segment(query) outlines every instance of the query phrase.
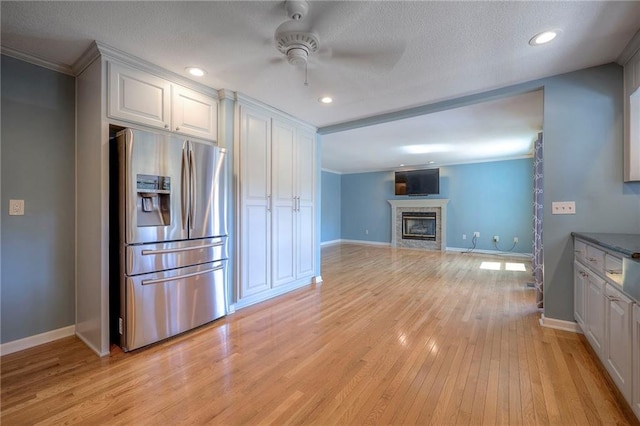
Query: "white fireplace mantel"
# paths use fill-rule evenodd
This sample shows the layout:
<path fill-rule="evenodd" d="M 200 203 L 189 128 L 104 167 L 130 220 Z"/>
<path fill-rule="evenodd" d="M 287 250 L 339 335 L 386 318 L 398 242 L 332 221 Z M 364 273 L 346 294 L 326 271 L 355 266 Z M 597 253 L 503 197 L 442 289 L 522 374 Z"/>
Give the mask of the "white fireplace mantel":
<path fill-rule="evenodd" d="M 392 236 L 391 243 L 392 247 L 398 247 L 398 209 L 402 210 L 414 208 L 431 208 L 440 210 L 440 235 L 438 239 L 439 243 L 439 250 L 444 251 L 446 250 L 446 220 L 447 216 L 446 207 L 450 199 L 419 199 L 397 200 L 388 200 L 392 210 L 391 221 Z"/>

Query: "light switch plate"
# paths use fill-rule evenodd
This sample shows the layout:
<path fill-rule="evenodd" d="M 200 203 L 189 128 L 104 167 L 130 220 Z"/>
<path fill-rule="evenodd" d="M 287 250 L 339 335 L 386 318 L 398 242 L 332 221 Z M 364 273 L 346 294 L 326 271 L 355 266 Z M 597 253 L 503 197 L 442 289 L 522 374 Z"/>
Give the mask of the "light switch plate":
<path fill-rule="evenodd" d="M 576 214 L 575 201 L 565 201 L 563 202 L 552 202 L 552 214 L 556 215 L 557 214 Z"/>
<path fill-rule="evenodd" d="M 9 200 L 9 215 L 24 215 L 24 200 Z"/>

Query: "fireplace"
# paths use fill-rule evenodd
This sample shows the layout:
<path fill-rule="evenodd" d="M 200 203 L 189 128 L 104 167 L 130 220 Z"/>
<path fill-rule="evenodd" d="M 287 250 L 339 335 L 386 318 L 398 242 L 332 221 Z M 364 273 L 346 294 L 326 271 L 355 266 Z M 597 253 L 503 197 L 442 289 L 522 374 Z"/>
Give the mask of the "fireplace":
<path fill-rule="evenodd" d="M 435 241 L 437 229 L 436 216 L 436 212 L 402 212 L 402 238 L 407 239 L 428 240 Z"/>
<path fill-rule="evenodd" d="M 447 204 L 449 200 L 445 199 L 419 199 L 410 197 L 409 199 L 401 199 L 387 200 L 391 206 L 391 247 L 446 251 Z"/>

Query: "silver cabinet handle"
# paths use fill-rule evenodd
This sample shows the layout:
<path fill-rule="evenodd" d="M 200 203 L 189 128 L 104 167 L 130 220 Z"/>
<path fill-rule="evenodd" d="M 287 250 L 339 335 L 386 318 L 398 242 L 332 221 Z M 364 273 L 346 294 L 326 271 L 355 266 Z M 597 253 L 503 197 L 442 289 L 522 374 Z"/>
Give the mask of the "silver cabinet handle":
<path fill-rule="evenodd" d="M 224 245 L 224 241 L 219 241 L 214 243 L 198 246 L 190 247 L 186 247 L 166 249 L 150 250 L 142 250 L 140 255 L 153 255 L 174 253 L 185 252 L 185 251 L 196 250 L 204 248 L 209 248 L 216 247 Z"/>
<path fill-rule="evenodd" d="M 178 131 L 181 129 L 178 127 L 176 127 L 175 130 Z"/>
<path fill-rule="evenodd" d="M 271 195 L 268 195 L 267 198 L 267 208 L 266 210 L 270 212 L 271 210 Z"/>
<path fill-rule="evenodd" d="M 164 128 L 167 129 L 169 128 L 169 125 L 168 124 L 164 124 Z"/>
<path fill-rule="evenodd" d="M 597 259 L 595 258 L 587 257 L 587 260 L 591 262 L 597 262 Z"/>
<path fill-rule="evenodd" d="M 166 282 L 173 281 L 180 279 L 193 277 L 213 272 L 221 269 L 225 266 L 220 265 L 219 266 L 205 270 L 187 274 L 170 277 L 157 279 L 142 280 L 141 284 L 143 285 L 158 284 Z"/>
<path fill-rule="evenodd" d="M 615 302 L 620 302 L 620 299 L 619 298 L 614 296 L 609 295 L 607 296 L 610 301 Z"/>
<path fill-rule="evenodd" d="M 617 275 L 622 274 L 622 271 L 620 270 L 615 270 L 609 269 L 611 270 L 606 270 L 606 272 L 613 275 Z"/>

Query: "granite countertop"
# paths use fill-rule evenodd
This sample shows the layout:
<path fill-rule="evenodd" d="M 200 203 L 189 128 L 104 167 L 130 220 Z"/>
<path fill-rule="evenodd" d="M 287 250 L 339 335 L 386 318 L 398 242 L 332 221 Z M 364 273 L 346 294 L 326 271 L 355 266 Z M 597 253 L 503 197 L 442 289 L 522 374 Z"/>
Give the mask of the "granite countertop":
<path fill-rule="evenodd" d="M 608 249 L 636 259 L 640 259 L 640 234 L 625 234 L 603 233 L 594 233 L 572 232 L 573 236 L 595 244 L 599 245 Z"/>

